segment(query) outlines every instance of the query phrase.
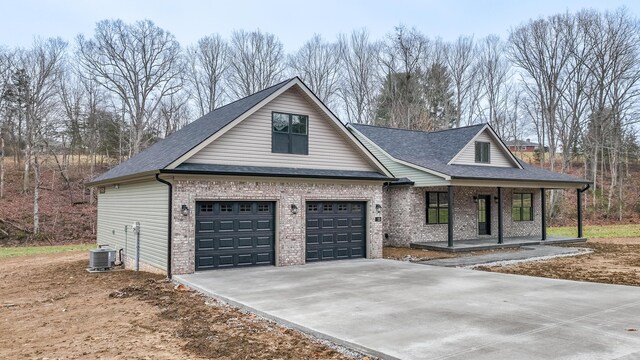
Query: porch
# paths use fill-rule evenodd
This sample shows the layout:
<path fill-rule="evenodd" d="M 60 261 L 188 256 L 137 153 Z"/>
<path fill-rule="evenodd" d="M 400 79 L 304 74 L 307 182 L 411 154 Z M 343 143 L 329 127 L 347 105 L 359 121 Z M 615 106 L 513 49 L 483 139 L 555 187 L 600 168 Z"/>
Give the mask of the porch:
<path fill-rule="evenodd" d="M 422 242 L 413 242 L 409 244 L 411 248 L 451 252 L 465 252 L 511 248 L 518 248 L 523 246 L 540 245 L 555 245 L 560 244 L 586 242 L 588 238 L 580 237 L 569 237 L 547 236 L 546 240 L 542 240 L 540 236 L 522 236 L 518 237 L 503 237 L 502 243 L 498 243 L 497 238 L 467 239 L 454 241 L 455 246 L 450 246 L 448 241 Z"/>

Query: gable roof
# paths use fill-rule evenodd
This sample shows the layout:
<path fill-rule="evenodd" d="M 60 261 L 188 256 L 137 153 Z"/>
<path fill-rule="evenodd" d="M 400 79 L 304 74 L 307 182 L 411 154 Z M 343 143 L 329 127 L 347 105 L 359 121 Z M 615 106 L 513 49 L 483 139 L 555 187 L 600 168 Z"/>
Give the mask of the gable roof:
<path fill-rule="evenodd" d="M 335 116 L 308 88 L 297 76 L 281 82 L 263 90 L 218 108 L 187 125 L 134 156 L 95 178 L 89 185 L 141 174 L 158 172 L 163 169 L 172 169 L 178 166 L 195 151 L 209 143 L 218 135 L 229 129 L 234 121 L 243 119 L 243 116 L 258 109 L 272 98 L 294 85 L 300 85 L 304 92 L 321 105 L 321 108 L 329 114 L 331 119 L 340 124 L 344 133 L 353 140 L 357 148 L 375 164 L 387 178 L 393 177 L 384 167 L 346 128 Z"/>
<path fill-rule="evenodd" d="M 450 164 L 451 160 L 471 141 L 486 128 L 488 124 L 481 124 L 439 131 L 429 132 L 381 127 L 361 124 L 349 124 L 349 127 L 362 134 L 379 147 L 396 161 L 405 162 L 427 169 L 434 173 L 441 173 L 446 180 L 456 179 L 536 181 L 559 182 L 567 182 L 585 184 L 590 182 L 579 178 L 546 170 L 529 165 L 514 157 L 521 168 L 513 167 L 501 167 L 473 165 L 464 165 Z"/>
<path fill-rule="evenodd" d="M 540 145 L 540 144 L 533 142 L 532 143 L 529 139 L 525 140 L 517 139 L 515 140 L 511 140 L 505 141 L 505 144 L 508 146 L 534 146 L 536 147 Z"/>

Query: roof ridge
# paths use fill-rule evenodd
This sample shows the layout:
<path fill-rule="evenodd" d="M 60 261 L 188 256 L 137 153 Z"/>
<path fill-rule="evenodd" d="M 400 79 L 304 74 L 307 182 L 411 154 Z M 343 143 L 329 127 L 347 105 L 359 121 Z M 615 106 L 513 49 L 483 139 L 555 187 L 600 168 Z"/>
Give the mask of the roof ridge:
<path fill-rule="evenodd" d="M 247 96 L 242 97 L 226 104 L 212 110 L 211 112 L 216 111 L 240 101 L 244 100 L 248 98 L 266 91 L 275 87 L 285 84 L 298 77 L 292 77 L 294 78 L 289 78 L 278 83 L 270 86 Z M 192 121 L 193 122 L 196 120 Z"/>
<path fill-rule="evenodd" d="M 444 129 L 431 131 L 418 130 L 414 130 L 402 128 L 398 128 L 387 126 L 382 126 L 366 124 L 356 123 L 348 123 L 352 125 L 380 128 L 384 129 L 399 130 L 416 133 L 423 133 L 427 134 L 438 133 L 452 130 L 456 130 L 474 127 L 479 126 L 484 126 L 488 123 L 482 123 L 453 128 Z"/>

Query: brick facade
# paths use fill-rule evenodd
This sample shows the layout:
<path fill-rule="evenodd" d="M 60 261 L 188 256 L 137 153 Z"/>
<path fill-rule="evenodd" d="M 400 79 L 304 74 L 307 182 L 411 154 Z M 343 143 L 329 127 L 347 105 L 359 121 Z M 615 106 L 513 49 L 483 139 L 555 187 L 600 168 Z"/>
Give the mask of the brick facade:
<path fill-rule="evenodd" d="M 363 183 L 333 181 L 329 182 L 321 181 L 316 182 L 287 180 L 277 181 L 222 179 L 217 180 L 201 179 L 175 179 L 173 185 L 172 274 L 191 273 L 195 271 L 195 214 L 192 210 L 188 216 L 181 215 L 181 208 L 183 204 L 194 210 L 196 201 L 227 200 L 241 200 L 272 201 L 276 202 L 276 239 L 275 252 L 277 266 L 305 264 L 305 201 L 329 200 L 367 201 L 367 238 L 366 249 L 368 258 L 382 258 L 382 222 L 374 221 L 375 217 L 381 215 L 376 213 L 376 204 L 383 204 L 382 187 L 379 183 L 361 184 Z M 294 203 L 299 209 L 298 214 L 292 214 L 290 207 Z"/>
<path fill-rule="evenodd" d="M 448 224 L 426 224 L 426 191 L 447 191 L 447 187 L 430 187 L 392 186 L 385 187 L 383 197 L 384 233 L 385 245 L 396 246 L 408 246 L 412 242 L 447 241 Z M 479 187 L 454 187 L 454 240 L 485 238 L 497 238 L 498 226 L 498 216 L 497 205 L 493 200 L 497 195 L 497 188 Z M 540 189 L 515 189 L 503 188 L 503 233 L 505 237 L 528 236 L 541 236 L 541 206 Z M 513 193 L 533 193 L 533 221 L 513 221 L 511 213 Z M 477 205 L 472 197 L 479 195 L 490 195 L 492 199 L 491 204 L 491 235 L 479 236 L 477 226 Z"/>

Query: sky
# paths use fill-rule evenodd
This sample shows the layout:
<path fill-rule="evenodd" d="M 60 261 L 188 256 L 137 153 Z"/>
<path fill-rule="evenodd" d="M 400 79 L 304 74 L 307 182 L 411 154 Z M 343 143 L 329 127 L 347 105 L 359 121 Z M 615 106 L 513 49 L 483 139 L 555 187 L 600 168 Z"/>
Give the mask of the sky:
<path fill-rule="evenodd" d="M 89 36 L 93 33 L 96 22 L 103 19 L 121 19 L 127 22 L 148 19 L 172 33 L 182 45 L 190 45 L 207 34 L 218 33 L 227 38 L 236 29 L 252 30 L 257 29 L 275 34 L 282 42 L 286 52 L 293 52 L 315 33 L 322 35 L 324 39 L 333 40 L 339 33 L 348 33 L 354 29 L 367 28 L 374 39 L 382 38 L 400 24 L 410 27 L 415 27 L 431 38 L 440 37 L 446 41 L 454 40 L 460 35 L 472 35 L 478 39 L 493 33 L 506 38 L 510 29 L 530 19 L 567 11 L 574 12 L 584 8 L 591 8 L 603 11 L 625 6 L 634 16 L 640 15 L 640 1 L 599 0 L 449 0 L 445 1 L 417 0 L 392 1 L 364 0 L 318 0 L 314 1 L 268 0 L 257 1 L 243 0 L 226 1 L 168 0 L 21 0 L 13 1 L 3 0 L 0 12 L 0 46 L 13 47 L 19 46 L 28 47 L 35 37 L 45 37 L 59 36 L 71 43 L 77 34 L 82 33 Z"/>

